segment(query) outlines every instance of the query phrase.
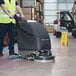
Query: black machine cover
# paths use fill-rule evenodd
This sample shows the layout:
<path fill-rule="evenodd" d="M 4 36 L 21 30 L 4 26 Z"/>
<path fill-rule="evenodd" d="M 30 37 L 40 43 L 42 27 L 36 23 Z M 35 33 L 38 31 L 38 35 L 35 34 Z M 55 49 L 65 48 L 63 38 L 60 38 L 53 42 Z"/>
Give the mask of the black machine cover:
<path fill-rule="evenodd" d="M 41 50 L 45 50 L 46 48 L 46 50 L 51 49 L 50 38 L 47 31 L 46 30 L 43 25 L 37 22 L 28 22 L 23 21 L 19 22 L 19 23 L 17 27 L 17 37 L 18 47 L 20 51 L 22 51 L 27 50 L 25 51 L 29 50 L 33 51 L 31 50 L 37 50 L 37 51 Z"/>

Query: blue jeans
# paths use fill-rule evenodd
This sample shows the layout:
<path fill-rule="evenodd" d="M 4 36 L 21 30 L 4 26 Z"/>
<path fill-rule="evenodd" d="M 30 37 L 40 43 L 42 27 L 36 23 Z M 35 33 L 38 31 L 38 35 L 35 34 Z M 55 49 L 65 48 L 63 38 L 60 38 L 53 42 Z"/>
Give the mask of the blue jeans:
<path fill-rule="evenodd" d="M 0 23 L 0 52 L 1 54 L 4 46 L 3 44 L 4 40 L 4 39 L 6 32 L 8 32 L 9 38 L 9 45 L 8 43 L 9 47 L 9 55 L 13 54 L 14 52 L 14 42 L 15 38 L 14 40 L 15 36 L 15 24 L 11 23 L 3 24 L 5 23 Z"/>

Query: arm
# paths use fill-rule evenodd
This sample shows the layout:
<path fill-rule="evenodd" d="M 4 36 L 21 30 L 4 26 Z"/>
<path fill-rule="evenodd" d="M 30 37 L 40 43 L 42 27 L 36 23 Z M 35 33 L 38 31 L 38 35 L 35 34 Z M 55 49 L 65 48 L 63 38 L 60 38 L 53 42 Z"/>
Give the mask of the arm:
<path fill-rule="evenodd" d="M 18 5 L 16 5 L 16 9 L 18 13 L 19 13 L 23 20 L 24 18 L 25 20 L 25 17 L 20 6 Z"/>
<path fill-rule="evenodd" d="M 7 9 L 5 5 L 6 4 L 1 4 L 0 6 L 5 13 L 11 18 L 13 18 L 13 17 Z"/>

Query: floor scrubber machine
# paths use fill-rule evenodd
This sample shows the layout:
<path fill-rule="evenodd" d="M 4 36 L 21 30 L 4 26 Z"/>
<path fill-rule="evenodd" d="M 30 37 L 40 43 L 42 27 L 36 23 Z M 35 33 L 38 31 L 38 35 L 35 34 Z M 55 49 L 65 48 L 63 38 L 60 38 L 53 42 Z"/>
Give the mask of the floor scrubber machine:
<path fill-rule="evenodd" d="M 52 57 L 51 46 L 50 38 L 48 33 L 42 24 L 35 21 L 18 21 L 18 20 L 15 16 L 17 23 L 17 28 L 16 26 L 17 36 L 17 40 L 19 52 L 22 56 L 22 57 L 26 59 L 30 59 L 31 61 L 31 59 L 37 61 L 54 61 L 55 57 L 53 55 Z"/>

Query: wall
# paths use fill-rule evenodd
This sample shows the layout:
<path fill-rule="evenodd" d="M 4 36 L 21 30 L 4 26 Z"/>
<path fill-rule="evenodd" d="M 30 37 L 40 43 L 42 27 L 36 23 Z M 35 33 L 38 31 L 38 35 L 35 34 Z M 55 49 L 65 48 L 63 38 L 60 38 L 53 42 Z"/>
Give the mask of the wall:
<path fill-rule="evenodd" d="M 57 0 L 44 0 L 44 23 L 53 23 L 54 19 L 58 18 L 56 16 L 57 4 Z"/>
<path fill-rule="evenodd" d="M 56 11 L 66 10 L 71 11 L 72 11 L 73 4 L 74 0 L 44 0 L 44 23 L 48 23 L 53 24 L 53 21 L 58 18 L 57 17 Z"/>

